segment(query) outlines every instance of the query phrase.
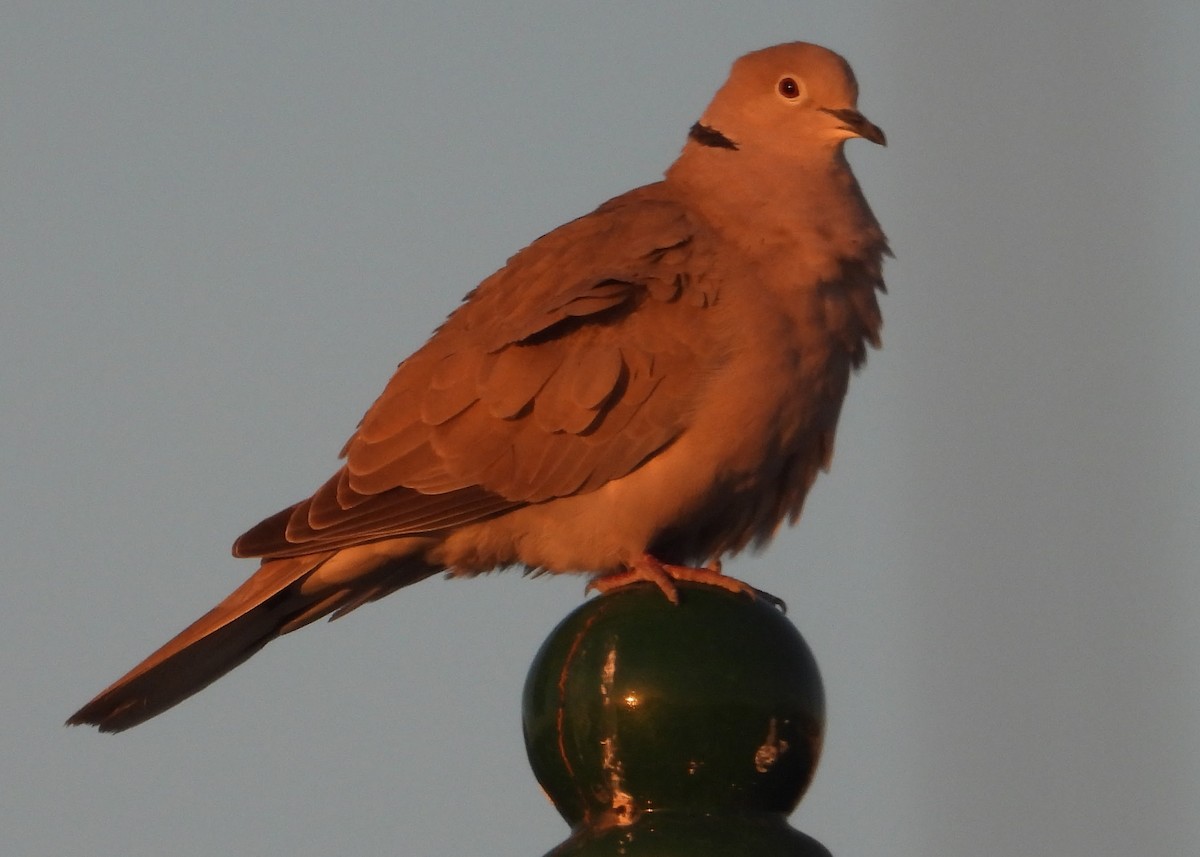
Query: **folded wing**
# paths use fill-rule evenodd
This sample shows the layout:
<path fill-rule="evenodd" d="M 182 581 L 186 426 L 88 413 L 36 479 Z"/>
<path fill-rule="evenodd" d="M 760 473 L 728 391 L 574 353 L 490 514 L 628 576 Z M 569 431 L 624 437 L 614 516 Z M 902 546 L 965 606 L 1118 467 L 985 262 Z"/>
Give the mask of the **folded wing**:
<path fill-rule="evenodd" d="M 695 224 L 654 184 L 623 196 L 537 240 L 479 286 L 418 352 L 402 363 L 343 450 L 345 465 L 310 498 L 263 521 L 235 542 L 237 556 L 292 557 L 405 535 L 427 534 L 484 519 L 518 507 L 591 490 L 628 474 L 679 436 L 703 378 L 699 368 L 701 313 L 717 298 L 716 285 L 698 274 L 708 268 L 699 253 Z"/>

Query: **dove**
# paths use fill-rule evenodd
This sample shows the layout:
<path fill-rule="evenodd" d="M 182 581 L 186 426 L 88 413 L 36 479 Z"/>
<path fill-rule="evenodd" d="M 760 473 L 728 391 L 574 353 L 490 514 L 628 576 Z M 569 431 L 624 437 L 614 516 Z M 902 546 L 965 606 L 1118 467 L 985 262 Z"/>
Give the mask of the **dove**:
<path fill-rule="evenodd" d="M 401 363 L 342 450 L 343 465 L 313 495 L 260 522 L 234 542 L 234 556 L 260 558 L 260 569 L 216 606 L 67 720 L 117 733 L 165 711 L 239 665 L 272 640 L 323 617 L 335 618 L 432 575 L 468 576 L 515 565 L 533 573 L 586 573 L 601 592 L 636 581 L 653 581 L 674 601 L 676 580 L 693 580 L 754 592 L 721 572 L 722 557 L 765 545 L 784 521 L 795 522 L 817 473 L 828 467 L 848 379 L 879 342 L 883 260 L 888 243 L 844 157 L 844 142 L 855 137 L 884 145 L 885 134 L 858 111 L 855 74 L 838 53 L 797 41 L 760 50 L 739 58 L 661 180 L 623 194 L 537 239 L 469 293 L 425 345 Z"/>

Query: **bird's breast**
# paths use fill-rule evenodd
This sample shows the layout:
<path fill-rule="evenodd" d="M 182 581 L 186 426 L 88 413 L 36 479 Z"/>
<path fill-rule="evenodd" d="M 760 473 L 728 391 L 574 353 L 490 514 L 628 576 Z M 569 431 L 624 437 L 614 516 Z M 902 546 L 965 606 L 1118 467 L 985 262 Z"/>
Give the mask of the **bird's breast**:
<path fill-rule="evenodd" d="M 853 362 L 852 349 L 846 348 L 845 312 L 830 310 L 830 297 L 799 288 L 782 300 L 761 284 L 751 299 L 728 298 L 722 309 L 726 351 L 719 368 L 713 371 L 689 428 L 664 458 L 672 454 L 681 466 L 706 472 L 689 505 L 658 539 L 657 550 L 683 561 L 697 561 L 766 541 L 786 518 L 797 516 L 810 487 L 832 453 L 833 437 Z M 687 473 L 671 476 L 682 486 L 690 485 Z"/>

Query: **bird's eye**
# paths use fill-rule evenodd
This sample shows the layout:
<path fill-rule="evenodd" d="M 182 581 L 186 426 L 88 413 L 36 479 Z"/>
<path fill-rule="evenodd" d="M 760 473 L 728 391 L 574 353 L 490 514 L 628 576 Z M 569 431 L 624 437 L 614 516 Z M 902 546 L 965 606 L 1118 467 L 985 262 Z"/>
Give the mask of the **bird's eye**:
<path fill-rule="evenodd" d="M 803 89 L 800 83 L 794 77 L 786 76 L 777 81 L 777 92 L 784 98 L 788 100 L 795 100 L 800 98 L 803 93 Z"/>

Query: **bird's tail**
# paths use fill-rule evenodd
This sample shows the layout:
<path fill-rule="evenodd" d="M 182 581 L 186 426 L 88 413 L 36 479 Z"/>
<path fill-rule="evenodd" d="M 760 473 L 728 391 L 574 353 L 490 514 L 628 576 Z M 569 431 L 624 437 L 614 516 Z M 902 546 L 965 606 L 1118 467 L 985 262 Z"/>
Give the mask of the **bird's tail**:
<path fill-rule="evenodd" d="M 326 553 L 264 561 L 260 569 L 219 604 L 72 715 L 66 725 L 92 724 L 104 732 L 119 732 L 142 723 L 195 694 L 248 659 L 271 640 L 331 613 L 335 618 L 364 603 L 431 575 L 436 570 L 417 562 L 387 569 L 387 574 L 370 575 L 345 588 L 319 587 L 317 592 L 303 593 L 303 582 L 335 553 Z"/>

